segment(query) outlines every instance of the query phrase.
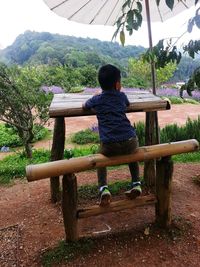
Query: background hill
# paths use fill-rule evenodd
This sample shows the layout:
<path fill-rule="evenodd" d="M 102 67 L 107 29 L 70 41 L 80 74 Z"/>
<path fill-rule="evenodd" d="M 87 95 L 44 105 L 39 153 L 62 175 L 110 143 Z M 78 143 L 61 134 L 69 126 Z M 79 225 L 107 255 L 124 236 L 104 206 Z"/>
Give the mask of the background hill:
<path fill-rule="evenodd" d="M 87 38 L 80 38 L 69 36 L 67 36 L 45 32 L 40 33 L 36 32 L 26 31 L 25 33 L 18 36 L 12 45 L 0 51 L 0 60 L 12 65 L 13 63 L 21 65 L 27 64 L 55 64 L 57 63 L 66 64 L 73 67 L 80 67 L 89 64 L 93 65 L 97 67 L 103 63 L 113 63 L 122 66 L 127 66 L 128 58 L 133 57 L 138 57 L 141 53 L 145 51 L 145 48 L 141 46 L 127 46 L 123 47 L 115 42 L 108 42 Z"/>
<path fill-rule="evenodd" d="M 90 66 L 96 69 L 103 64 L 111 63 L 121 68 L 124 77 L 126 77 L 128 73 L 128 60 L 131 58 L 138 58 L 141 54 L 145 52 L 145 48 L 141 46 L 127 46 L 123 47 L 115 42 L 109 42 L 88 38 L 80 38 L 56 34 L 53 34 L 46 32 L 39 33 L 39 32 L 26 31 L 25 33 L 18 36 L 12 45 L 4 49 L 0 50 L 0 61 L 10 65 L 15 64 L 23 66 L 24 65 L 41 65 L 45 64 L 52 65 L 66 65 L 73 68 L 80 68 Z M 170 81 L 172 82 L 183 81 L 189 78 L 193 72 L 200 64 L 200 58 L 193 59 L 184 55 L 183 55 L 182 59 Z"/>

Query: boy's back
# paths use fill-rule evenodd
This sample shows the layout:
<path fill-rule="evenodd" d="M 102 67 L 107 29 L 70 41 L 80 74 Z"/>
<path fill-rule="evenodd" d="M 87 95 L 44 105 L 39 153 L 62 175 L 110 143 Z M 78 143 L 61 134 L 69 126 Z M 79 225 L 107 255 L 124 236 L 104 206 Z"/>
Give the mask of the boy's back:
<path fill-rule="evenodd" d="M 105 143 L 125 141 L 132 137 L 136 136 L 134 128 L 131 126 L 130 122 L 127 118 L 125 113 L 126 109 L 129 104 L 127 97 L 124 93 L 118 90 L 113 89 L 104 91 L 101 94 L 94 96 L 85 103 L 85 108 L 91 109 L 92 108 L 96 110 L 99 127 L 99 133 L 101 142 Z"/>

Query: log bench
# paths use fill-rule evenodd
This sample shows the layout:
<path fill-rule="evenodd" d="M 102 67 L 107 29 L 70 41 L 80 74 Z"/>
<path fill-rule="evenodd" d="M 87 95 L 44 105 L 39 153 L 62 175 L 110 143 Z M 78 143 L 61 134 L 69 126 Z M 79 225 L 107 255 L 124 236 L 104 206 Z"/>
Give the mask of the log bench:
<path fill-rule="evenodd" d="M 172 155 L 196 151 L 199 149 L 199 144 L 196 139 L 182 141 L 141 147 L 133 154 L 111 157 L 107 157 L 101 154 L 97 154 L 76 158 L 72 158 L 68 160 L 59 160 L 41 164 L 29 165 L 26 168 L 26 175 L 29 182 L 47 178 L 54 176 L 58 176 L 63 175 L 62 184 L 62 207 L 64 222 L 66 237 L 69 241 L 74 241 L 78 239 L 78 219 L 84 218 L 110 212 L 115 212 L 126 209 L 131 209 L 139 206 L 155 204 L 156 210 L 156 222 L 162 227 L 168 227 L 171 223 L 171 185 L 173 170 L 173 163 L 171 159 Z M 111 166 L 123 164 L 136 161 L 142 162 L 151 159 L 157 159 L 156 168 L 156 187 L 155 194 L 148 195 L 139 197 L 134 200 L 130 200 L 126 199 L 113 202 L 107 207 L 100 207 L 97 205 L 82 209 L 78 209 L 77 200 L 77 180 L 74 174 L 75 173 L 100 167 Z"/>

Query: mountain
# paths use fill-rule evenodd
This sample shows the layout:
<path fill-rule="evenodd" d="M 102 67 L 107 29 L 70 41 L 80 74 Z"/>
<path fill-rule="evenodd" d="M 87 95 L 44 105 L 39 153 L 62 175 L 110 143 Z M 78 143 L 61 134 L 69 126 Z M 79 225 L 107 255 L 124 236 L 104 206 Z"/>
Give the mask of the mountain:
<path fill-rule="evenodd" d="M 75 67 L 80 67 L 84 65 L 91 64 L 98 67 L 100 64 L 111 63 L 123 66 L 127 66 L 128 58 L 133 57 L 137 57 L 146 50 L 141 46 L 127 46 L 123 47 L 115 42 L 109 42 L 88 38 L 80 38 L 56 34 L 52 34 L 47 32 L 38 32 L 26 31 L 25 33 L 18 36 L 12 45 L 0 51 L 0 60 L 10 64 L 17 64 L 21 65 L 30 64 L 54 64 L 58 63 L 65 64 Z"/>

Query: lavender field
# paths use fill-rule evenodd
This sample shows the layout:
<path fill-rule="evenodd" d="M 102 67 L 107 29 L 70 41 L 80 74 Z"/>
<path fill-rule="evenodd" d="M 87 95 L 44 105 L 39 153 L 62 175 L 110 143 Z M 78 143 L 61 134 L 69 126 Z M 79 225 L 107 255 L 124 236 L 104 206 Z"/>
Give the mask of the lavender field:
<path fill-rule="evenodd" d="M 180 97 L 179 94 L 179 89 L 173 88 L 160 88 L 156 90 L 158 96 L 171 97 Z M 192 92 L 192 97 L 188 95 L 186 91 L 184 91 L 183 96 L 185 98 L 189 99 L 193 99 L 200 102 L 200 90 L 197 90 Z M 125 92 L 138 92 L 147 91 L 148 89 L 130 88 L 123 88 L 122 90 Z M 92 94 L 99 91 L 101 89 L 99 88 L 85 88 L 84 91 L 84 93 L 90 93 Z"/>

